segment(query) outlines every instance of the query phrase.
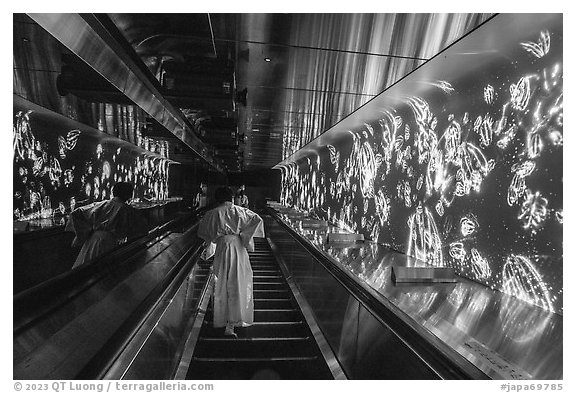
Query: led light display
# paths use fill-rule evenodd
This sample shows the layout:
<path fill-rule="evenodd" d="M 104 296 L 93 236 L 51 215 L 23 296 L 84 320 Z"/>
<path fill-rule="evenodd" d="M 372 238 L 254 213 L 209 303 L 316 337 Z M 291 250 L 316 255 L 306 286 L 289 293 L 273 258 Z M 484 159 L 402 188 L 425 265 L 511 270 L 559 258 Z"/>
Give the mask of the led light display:
<path fill-rule="evenodd" d="M 289 50 L 286 65 L 288 75 L 295 76 L 295 87 L 307 89 L 288 90 L 286 96 L 286 130 L 283 134 L 282 158 L 286 158 L 315 138 L 324 130 L 340 120 L 353 110 L 364 104 L 388 86 L 399 80 L 429 58 L 489 18 L 491 14 L 404 13 L 396 14 L 384 13 L 370 14 L 364 13 L 338 14 L 303 14 L 293 15 L 290 30 L 294 34 L 290 39 L 301 47 L 330 48 L 340 49 L 329 54 L 324 51 L 312 51 L 295 48 Z M 450 90 L 450 86 L 441 83 L 431 82 L 443 89 Z M 343 94 L 332 94 L 327 99 L 326 92 L 346 92 Z M 374 54 L 370 56 L 358 56 L 362 51 Z M 338 33 L 330 34 L 337 27 Z M 316 72 L 320 66 L 323 72 Z"/>
<path fill-rule="evenodd" d="M 405 79 L 399 84 L 418 86 L 418 95 L 394 97 L 395 106 L 378 108 L 364 124 L 342 131 L 327 144 L 316 146 L 312 155 L 288 162 L 282 168 L 282 202 L 377 241 L 435 266 L 452 266 L 461 275 L 551 311 L 562 313 L 562 208 L 563 100 L 562 17 L 547 17 L 548 25 L 531 29 L 524 25 L 522 37 L 512 35 L 493 37 L 495 48 L 478 54 L 482 67 L 471 73 L 462 72 L 452 80 L 440 79 L 428 81 Z M 497 17 L 472 34 L 490 35 L 491 24 L 504 23 Z M 431 68 L 426 77 L 434 76 L 433 59 L 421 69 Z M 445 61 L 459 62 L 457 54 Z M 501 53 L 502 46 L 508 48 L 506 53 Z"/>
<path fill-rule="evenodd" d="M 144 153 L 126 143 L 107 137 L 101 140 L 92 133 L 87 133 L 77 130 L 55 129 L 53 125 L 48 127 L 40 121 L 34 121 L 34 111 L 17 111 L 14 116 L 13 131 L 13 192 L 13 220 L 27 220 L 41 218 L 49 218 L 70 213 L 75 207 L 111 198 L 112 194 L 111 189 L 116 182 L 127 181 L 134 185 L 134 197 L 152 200 L 165 200 L 168 196 L 168 177 L 169 161 L 161 156 Z"/>

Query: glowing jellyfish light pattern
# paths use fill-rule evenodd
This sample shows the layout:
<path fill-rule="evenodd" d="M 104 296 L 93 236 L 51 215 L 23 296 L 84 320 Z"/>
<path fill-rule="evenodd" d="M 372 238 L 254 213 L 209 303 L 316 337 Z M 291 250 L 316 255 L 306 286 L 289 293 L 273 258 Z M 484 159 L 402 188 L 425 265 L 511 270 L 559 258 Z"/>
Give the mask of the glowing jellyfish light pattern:
<path fill-rule="evenodd" d="M 461 234 L 466 237 L 474 233 L 477 229 L 479 225 L 478 224 L 477 218 L 473 215 L 472 214 L 468 214 L 468 215 L 464 217 L 460 220 L 461 230 Z"/>
<path fill-rule="evenodd" d="M 549 291 L 546 285 L 543 281 L 538 271 L 527 257 L 520 255 L 509 255 L 503 268 L 503 291 L 518 298 L 530 303 L 535 304 L 547 310 L 552 310 L 553 307 Z"/>
<path fill-rule="evenodd" d="M 136 196 L 145 194 L 148 198 L 161 200 L 168 197 L 168 161 L 162 157 L 155 157 L 154 162 L 144 159 L 145 154 L 135 158 L 130 151 L 125 151 L 120 148 L 113 147 L 114 142 L 107 142 L 106 148 L 87 138 L 83 140 L 81 130 L 72 130 L 56 136 L 41 134 L 39 138 L 33 133 L 31 123 L 33 112 L 17 112 L 14 117 L 13 129 L 14 145 L 14 177 L 16 192 L 14 215 L 15 219 L 26 220 L 52 217 L 56 214 L 63 214 L 63 201 L 67 201 L 70 211 L 74 209 L 78 199 L 84 204 L 103 199 L 109 195 L 114 182 L 119 179 L 118 172 L 125 179 L 134 180 Z M 141 159 L 148 165 L 140 171 L 136 168 Z M 69 154 L 81 145 L 81 156 Z"/>
<path fill-rule="evenodd" d="M 521 212 L 518 217 L 522 223 L 524 229 L 529 230 L 535 233 L 535 231 L 541 228 L 548 215 L 548 200 L 540 195 L 539 191 L 534 193 L 528 190 L 527 193 L 526 198 L 522 204 L 521 208 Z"/>
<path fill-rule="evenodd" d="M 526 42 L 522 42 L 520 45 L 527 51 L 533 55 L 538 58 L 542 58 L 549 52 L 550 48 L 550 33 L 546 30 L 541 32 L 539 37 L 538 42 L 532 42 L 530 41 Z"/>
<path fill-rule="evenodd" d="M 484 99 L 487 104 L 492 104 L 494 101 L 495 95 L 495 91 L 493 86 L 491 85 L 487 85 L 484 89 Z"/>
<path fill-rule="evenodd" d="M 472 247 L 470 254 L 470 258 L 472 265 L 473 271 L 477 279 L 483 280 L 487 280 L 491 277 L 492 273 L 491 269 L 486 259 L 481 256 L 480 252 L 476 249 Z"/>
<path fill-rule="evenodd" d="M 409 236 L 409 240 L 407 254 L 436 266 L 444 266 L 440 237 L 438 233 L 437 227 L 433 216 L 429 209 L 420 205 L 417 208 L 415 213 L 408 218 Z"/>
<path fill-rule="evenodd" d="M 497 289 L 523 284 L 522 278 L 514 277 L 533 270 L 511 267 L 519 265 L 518 250 L 511 249 L 508 233 L 517 233 L 538 254 L 537 244 L 557 242 L 549 237 L 533 244 L 537 237 L 547 237 L 547 225 L 563 225 L 563 214 L 556 187 L 561 189 L 561 173 L 550 171 L 563 148 L 563 98 L 561 45 L 556 45 L 554 39 L 562 34 L 550 27 L 513 42 L 521 50 L 513 52 L 515 57 L 487 54 L 496 63 L 489 71 L 477 70 L 470 78 L 465 76 L 456 81 L 423 82 L 429 87 L 419 90 L 417 96 L 399 97 L 397 106 L 375 109 L 370 121 L 360 121 L 357 128 L 342 130 L 341 137 L 309 157 L 287 164 L 282 170 L 282 203 L 316 215 L 346 229 L 362 231 L 368 238 L 387 244 L 434 265 L 443 266 L 445 257 L 458 267 L 459 273 Z M 536 179 L 549 172 L 550 181 L 545 186 Z M 485 217 L 488 206 L 498 206 L 498 210 Z M 534 297 L 545 297 L 544 290 L 535 290 Z M 436 222 L 442 223 L 442 235 L 438 230 Z M 505 278 L 499 274 L 506 263 Z M 523 258 L 538 260 L 531 254 Z M 537 274 L 540 266 L 533 264 Z M 490 232 L 501 232 L 497 237 Z"/>
<path fill-rule="evenodd" d="M 465 259 L 467 254 L 465 249 L 463 243 L 460 242 L 450 243 L 449 255 L 454 259 L 461 263 L 463 263 Z"/>

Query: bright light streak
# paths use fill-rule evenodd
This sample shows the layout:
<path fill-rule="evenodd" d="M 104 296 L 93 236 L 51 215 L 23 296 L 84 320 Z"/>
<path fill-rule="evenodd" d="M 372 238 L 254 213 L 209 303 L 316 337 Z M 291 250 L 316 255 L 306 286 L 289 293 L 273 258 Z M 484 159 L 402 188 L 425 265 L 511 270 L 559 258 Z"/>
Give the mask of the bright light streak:
<path fill-rule="evenodd" d="M 455 90 L 452 85 L 452 84 L 447 81 L 441 80 L 437 82 L 434 82 L 433 85 L 445 92 L 443 93 L 449 94 L 453 93 Z"/>

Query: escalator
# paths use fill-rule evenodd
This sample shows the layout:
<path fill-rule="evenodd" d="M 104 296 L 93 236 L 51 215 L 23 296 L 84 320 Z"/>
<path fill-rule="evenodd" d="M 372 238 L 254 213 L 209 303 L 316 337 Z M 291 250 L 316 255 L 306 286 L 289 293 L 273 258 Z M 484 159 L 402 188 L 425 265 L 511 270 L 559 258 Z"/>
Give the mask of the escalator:
<path fill-rule="evenodd" d="M 195 343 L 186 379 L 334 379 L 334 371 L 329 368 L 322 352 L 308 323 L 291 287 L 273 254 L 266 239 L 255 239 L 255 250 L 249 254 L 254 277 L 254 325 L 246 328 L 236 328 L 237 339 L 223 336 L 223 328 L 213 328 L 212 323 L 213 312 L 211 300 L 204 313 L 199 313 L 199 318 L 203 319 L 197 340 Z"/>
<path fill-rule="evenodd" d="M 424 340 L 388 311 L 385 304 L 364 291 L 301 241 L 297 236 L 270 215 L 264 215 L 268 239 L 255 239 L 255 251 L 250 253 L 254 282 L 254 324 L 246 328 L 236 328 L 237 339 L 225 337 L 222 328 L 213 328 L 211 297 L 214 278 L 210 270 L 211 263 L 199 259 L 203 246 L 195 233 L 196 219 L 162 229 L 126 250 L 120 250 L 97 264 L 77 269 L 14 298 L 14 345 L 13 362 L 15 379 L 227 380 L 272 379 L 432 379 L 481 378 L 454 361 L 437 348 L 424 347 Z"/>
<path fill-rule="evenodd" d="M 176 304 L 182 307 L 176 311 L 179 315 L 184 311 L 193 316 L 201 290 L 205 285 L 204 279 L 195 263 L 201 250 L 201 243 L 194 233 L 198 217 L 187 216 L 176 219 L 152 231 L 146 236 L 111 252 L 103 256 L 93 263 L 74 269 L 18 294 L 14 298 L 13 333 L 13 371 L 15 379 L 97 379 L 109 377 L 111 371 L 126 374 L 121 370 L 125 365 L 133 364 L 135 360 L 124 361 L 134 348 L 145 348 L 137 341 L 141 337 L 153 337 L 144 330 L 153 325 Z M 177 295 L 184 293 L 183 301 L 172 302 Z M 175 331 L 184 329 L 179 325 Z"/>

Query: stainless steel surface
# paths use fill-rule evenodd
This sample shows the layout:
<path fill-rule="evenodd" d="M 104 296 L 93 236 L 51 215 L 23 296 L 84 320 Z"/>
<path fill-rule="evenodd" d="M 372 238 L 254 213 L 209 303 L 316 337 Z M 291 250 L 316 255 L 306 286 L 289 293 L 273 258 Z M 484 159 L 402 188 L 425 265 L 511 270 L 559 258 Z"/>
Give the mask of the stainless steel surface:
<path fill-rule="evenodd" d="M 244 55 L 237 64 L 237 85 L 248 89 L 248 105 L 239 109 L 239 126 L 246 136 L 246 148 L 244 152 L 244 169 L 271 165 L 288 156 L 344 118 L 372 98 L 477 25 L 488 18 L 487 14 L 246 14 L 239 17 L 238 53 Z"/>
<path fill-rule="evenodd" d="M 456 283 L 428 285 L 394 285 L 391 276 L 392 266 L 415 266 L 413 259 L 373 242 L 366 241 L 361 248 L 333 248 L 325 243 L 323 233 L 312 229 L 302 230 L 297 219 L 280 215 L 285 222 L 351 277 L 371 289 L 373 293 L 385 302 L 389 302 L 420 328 L 430 333 L 493 379 L 563 379 L 563 320 L 561 316 L 458 276 Z"/>
<path fill-rule="evenodd" d="M 97 93 L 92 97 L 79 96 L 68 92 L 63 86 L 62 77 L 70 73 L 65 71 L 73 67 L 91 70 L 82 60 L 76 58 L 58 41 L 26 15 L 14 14 L 14 71 L 13 94 L 48 110 L 55 112 L 109 135 L 114 136 L 151 151 L 164 149 L 163 156 L 167 153 L 165 145 L 168 141 L 154 141 L 142 135 L 141 131 L 146 123 L 146 113 L 125 97 L 121 103 L 105 103 Z M 78 86 L 72 82 L 68 84 L 72 89 Z M 82 81 L 89 79 L 81 75 L 78 79 Z M 96 71 L 92 71 L 92 76 L 100 77 Z M 175 149 L 171 147 L 170 154 Z M 117 91 L 118 96 L 123 94 Z M 179 141 L 174 137 L 174 141 Z"/>
<path fill-rule="evenodd" d="M 46 123 L 54 123 L 72 130 L 76 129 L 96 140 L 103 145 L 109 142 L 113 142 L 113 144 L 123 148 L 136 154 L 142 154 L 151 158 L 162 158 L 162 156 L 142 148 L 129 142 L 101 132 L 80 122 L 76 121 L 58 113 L 54 112 L 27 100 L 19 95 L 13 94 L 13 107 L 15 111 L 23 111 L 32 110 L 35 117 Z M 173 160 L 167 159 L 171 163 L 176 163 Z"/>
<path fill-rule="evenodd" d="M 183 351 L 173 379 L 178 380 L 186 380 L 186 374 L 188 373 L 189 369 L 200 332 L 212 294 L 215 283 L 215 277 L 213 273 L 210 273 L 207 283 L 202 293 L 196 316 L 193 320 L 192 328 L 186 339 Z"/>
<path fill-rule="evenodd" d="M 271 167 L 346 117 L 355 110 L 459 38 L 489 18 L 491 14 L 272 14 L 265 13 L 241 14 L 212 13 L 208 14 L 124 14 L 113 13 L 104 15 L 84 14 L 29 14 L 39 23 L 128 97 L 211 164 L 219 163 L 230 172 L 257 170 Z M 177 97 L 162 96 L 148 78 L 152 76 L 161 81 L 165 62 L 192 67 L 204 61 L 233 64 L 233 90 L 240 95 L 233 100 L 205 96 L 187 104 L 177 104 Z M 217 140 L 200 142 L 184 118 L 183 112 L 190 121 L 222 116 L 236 123 L 230 128 L 238 137 L 227 151 L 220 149 Z M 108 17 L 123 37 L 112 37 L 98 21 Z M 141 61 L 139 68 L 127 54 L 130 45 Z M 23 44 L 18 42 L 16 46 L 41 45 L 32 34 Z M 41 59 L 36 70 L 59 71 L 46 69 L 54 64 Z M 192 161 L 195 154 L 181 154 L 179 158 L 185 163 Z M 197 70 L 189 73 L 193 78 L 204 78 Z M 21 82 L 15 72 L 15 87 Z M 40 95 L 50 96 L 50 91 L 42 91 Z M 145 66 L 150 72 L 142 73 Z M 240 96 L 247 91 L 245 100 Z"/>
<path fill-rule="evenodd" d="M 149 80 L 149 76 L 139 68 L 116 40 L 104 29 L 93 15 L 63 14 L 51 13 L 53 14 L 29 14 L 30 17 L 57 39 L 73 53 L 88 64 L 127 97 L 135 103 L 215 168 L 221 170 L 219 163 L 215 161 L 205 145 L 192 131 L 182 112 L 166 100 L 156 86 Z"/>
<path fill-rule="evenodd" d="M 348 379 L 393 379 L 397 380 L 432 379 L 441 378 L 423 359 L 392 330 L 372 315 L 350 292 L 346 287 L 327 270 L 275 220 L 267 216 L 266 221 L 267 235 L 275 244 L 289 274 L 313 313 L 314 318 L 346 374 Z"/>
<path fill-rule="evenodd" d="M 347 135 L 348 131 L 380 118 L 384 110 L 394 110 L 400 103 L 404 103 L 408 98 L 422 96 L 436 88 L 434 84 L 440 81 L 454 81 L 466 75 L 473 75 L 475 70 L 479 70 L 493 59 L 508 55 L 519 43 L 509 37 L 523 37 L 528 32 L 547 28 L 550 23 L 554 23 L 558 15 L 550 14 L 538 14 L 524 15 L 518 19 L 516 14 L 499 14 L 464 39 L 457 42 L 444 51 L 410 73 L 410 77 L 393 84 L 369 101 L 365 101 L 363 105 L 309 143 L 274 167 L 278 169 L 315 153 L 320 147 L 335 143 Z M 498 40 L 498 37 L 507 37 L 507 40 Z"/>
<path fill-rule="evenodd" d="M 181 234 L 171 234 L 133 257 L 130 261 L 130 266 L 136 268 L 122 274 L 108 276 L 77 294 L 69 301 L 38 322 L 20 329 L 14 337 L 13 374 L 15 379 L 74 379 L 82 372 L 91 372 L 95 370 L 84 370 L 126 321 L 179 261 L 187 255 L 194 241 L 193 229 Z M 126 264 L 122 264 L 122 268 L 126 269 Z"/>
<path fill-rule="evenodd" d="M 281 253 L 278 252 L 278 249 L 270 238 L 266 238 L 274 255 L 277 260 L 295 299 L 310 329 L 323 357 L 331 372 L 334 380 L 346 380 L 347 378 L 344 372 L 330 346 L 319 327 L 314 317 L 313 312 L 305 298 L 300 292 L 284 262 Z"/>
<path fill-rule="evenodd" d="M 183 339 L 188 330 L 189 325 L 197 310 L 200 302 L 202 290 L 208 277 L 204 274 L 207 270 L 197 264 L 199 251 L 189 259 L 185 266 L 164 292 L 155 305 L 146 319 L 142 324 L 107 372 L 100 379 L 172 379 L 181 354 Z"/>
<path fill-rule="evenodd" d="M 246 171 L 270 167 L 330 127 L 419 65 L 488 18 L 491 14 L 271 14 L 267 13 L 237 14 L 216 13 L 204 14 L 124 14 L 112 13 L 107 15 L 153 74 L 161 81 L 165 62 L 189 65 L 201 60 L 234 62 L 235 92 L 247 91 L 246 103 L 237 103 L 233 109 L 241 144 L 231 149 L 230 155 L 214 154 L 224 161 L 229 171 Z M 230 112 L 229 102 L 212 105 L 210 111 L 205 111 L 197 105 L 180 106 L 199 119 L 205 116 L 222 116 L 213 112 Z"/>

